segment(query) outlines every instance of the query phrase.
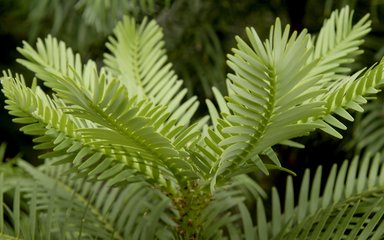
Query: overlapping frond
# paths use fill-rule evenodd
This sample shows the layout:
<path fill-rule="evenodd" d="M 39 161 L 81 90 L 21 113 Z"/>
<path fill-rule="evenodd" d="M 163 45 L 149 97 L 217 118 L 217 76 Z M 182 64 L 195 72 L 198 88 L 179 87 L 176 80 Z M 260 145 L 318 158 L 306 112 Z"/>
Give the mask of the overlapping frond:
<path fill-rule="evenodd" d="M 336 129 L 346 130 L 346 126 L 337 118 L 330 114 L 335 113 L 341 118 L 349 121 L 353 121 L 353 117 L 345 110 L 349 108 L 354 110 L 361 111 L 360 105 L 366 101 L 361 96 L 368 94 L 376 93 L 378 91 L 373 87 L 378 87 L 381 81 L 381 66 L 377 69 L 370 69 L 362 76 L 361 72 L 348 76 L 351 70 L 350 64 L 354 62 L 356 57 L 364 51 L 359 48 L 364 41 L 363 38 L 369 33 L 371 22 L 368 15 L 359 20 L 356 24 L 352 24 L 353 18 L 353 12 L 347 6 L 339 11 L 335 11 L 331 14 L 330 18 L 325 21 L 322 29 L 314 42 L 314 51 L 311 57 L 314 60 L 318 60 L 317 66 L 309 73 L 314 75 L 321 74 L 324 76 L 316 84 L 328 90 L 325 93 L 319 94 L 318 98 L 327 102 L 326 107 L 326 114 L 323 119 L 318 121 L 323 127 L 320 129 L 338 138 L 342 137 Z M 348 98 L 340 97 L 347 94 Z M 372 84 L 366 82 L 374 82 Z"/>
<path fill-rule="evenodd" d="M 258 199 L 265 198 L 266 194 L 262 188 L 258 184 L 255 180 L 246 175 L 241 175 L 236 177 L 235 177 L 232 184 L 221 189 L 215 192 L 213 199 L 204 210 L 201 215 L 201 220 L 203 223 L 203 227 L 200 238 L 205 239 L 228 239 L 241 239 L 242 232 L 238 225 L 239 221 L 241 218 L 241 210 L 240 208 L 246 205 L 249 206 L 253 205 Z"/>
<path fill-rule="evenodd" d="M 176 180 L 172 180 L 172 175 L 169 171 L 154 164 L 145 164 L 142 159 L 147 155 L 140 156 L 136 154 L 139 148 L 133 148 L 132 142 L 130 147 L 124 147 L 124 141 L 121 141 L 122 137 L 113 140 L 113 131 L 107 135 L 95 135 L 94 139 L 89 137 L 90 131 L 101 132 L 108 133 L 104 128 L 95 128 L 95 124 L 66 113 L 60 109 L 60 102 L 51 99 L 38 87 L 31 89 L 26 87 L 23 80 L 17 77 L 14 79 L 3 78 L 3 92 L 8 98 L 6 107 L 15 118 L 14 121 L 26 125 L 20 129 L 27 134 L 37 136 L 34 141 L 38 144 L 34 147 L 38 149 L 51 151 L 41 157 L 45 157 L 62 156 L 62 162 L 71 162 L 78 168 L 81 173 L 90 175 L 91 177 L 101 179 L 109 179 L 112 184 L 128 182 L 149 178 L 155 183 L 172 188 Z M 103 139 L 111 142 L 119 140 L 114 149 L 111 145 L 108 149 L 102 144 Z M 168 176 L 168 180 L 165 180 L 164 176 Z M 129 155 L 129 151 L 134 154 Z"/>
<path fill-rule="evenodd" d="M 350 109 L 360 112 L 364 111 L 361 105 L 368 102 L 364 96 L 379 93 L 379 89 L 383 84 L 383 60 L 378 65 L 369 69 L 362 74 L 361 71 L 356 73 L 349 77 L 346 77 L 337 82 L 333 83 L 327 93 L 320 96 L 326 103 L 326 114 L 324 114 L 323 119 L 319 119 L 318 123 L 322 125 L 320 129 L 338 138 L 342 138 L 342 135 L 335 130 L 336 127 L 345 131 L 346 127 L 342 122 L 332 115 L 333 112 L 340 117 L 349 121 L 354 121 L 353 117 L 345 110 Z"/>
<path fill-rule="evenodd" d="M 149 99 L 157 105 L 165 106 L 169 116 L 161 120 L 168 122 L 163 124 L 167 132 L 172 133 L 167 135 L 168 138 L 175 139 L 172 135 L 191 136 L 196 133 L 208 119 L 204 118 L 192 128 L 186 132 L 180 131 L 190 124 L 192 118 L 197 109 L 199 104 L 196 97 L 194 96 L 183 102 L 188 89 L 182 88 L 182 81 L 178 79 L 175 73 L 172 69 L 172 64 L 168 62 L 166 52 L 164 47 L 163 34 L 159 25 L 154 21 L 148 21 L 146 18 L 139 26 L 133 18 L 125 17 L 114 29 L 114 37 L 110 37 L 107 46 L 111 53 L 106 55 L 104 60 L 107 69 L 113 73 L 126 87 L 129 94 L 137 95 L 139 99 Z M 174 126 L 169 130 L 169 122 Z"/>
<path fill-rule="evenodd" d="M 172 214 L 170 200 L 158 192 L 153 190 L 147 183 L 143 182 L 135 183 L 119 188 L 114 188 L 102 181 L 89 181 L 85 178 L 73 178 L 77 175 L 62 175 L 72 166 L 68 165 L 52 166 L 48 163 L 37 169 L 25 162 L 20 161 L 19 166 L 27 172 L 36 180 L 37 188 L 24 189 L 24 193 L 27 199 L 32 200 L 33 194 L 38 194 L 36 200 L 39 211 L 39 216 L 51 214 L 52 224 L 50 227 L 52 236 L 62 234 L 69 239 L 147 239 L 169 239 L 172 235 L 169 229 L 175 227 L 171 218 Z M 51 204 L 55 208 L 50 212 L 48 211 Z"/>
<path fill-rule="evenodd" d="M 295 203 L 295 195 L 293 187 L 292 178 L 288 177 L 285 197 L 282 203 L 276 188 L 272 193 L 271 214 L 263 205 L 261 201 L 257 204 L 257 220 L 255 226 L 251 222 L 248 226 L 249 239 L 365 239 L 381 239 L 384 233 L 381 229 L 384 225 L 383 217 L 384 213 L 383 205 L 384 201 L 383 188 L 384 184 L 383 165 L 379 155 L 374 156 L 367 154 L 361 160 L 357 157 L 350 162 L 346 161 L 338 168 L 335 164 L 326 180 L 324 191 L 321 190 L 322 173 L 321 166 L 316 172 L 311 183 L 309 169 L 305 172 L 298 195 L 298 201 Z M 249 211 L 244 211 L 243 220 L 248 218 Z M 267 221 L 267 215 L 271 215 L 271 220 Z"/>
<path fill-rule="evenodd" d="M 384 148 L 384 140 L 382 137 L 384 133 L 383 108 L 383 97 L 380 93 L 377 99 L 372 100 L 364 106 L 364 112 L 358 114 L 354 123 L 353 128 L 352 138 L 347 144 L 346 148 L 350 150 L 354 149 L 357 153 L 361 153 L 362 151 L 377 152 L 383 152 Z"/>
<path fill-rule="evenodd" d="M 46 217 L 43 222 L 42 219 L 38 219 L 36 214 L 38 210 L 36 200 L 37 194 L 32 192 L 31 197 L 32 201 L 26 202 L 23 196 L 24 186 L 31 186 L 31 180 L 25 172 L 18 168 L 13 167 L 19 159 L 18 157 L 11 159 L 9 159 L 5 162 L 4 156 L 6 145 L 1 143 L 0 148 L 0 226 L 0 239 L 12 240 L 23 239 L 27 240 L 44 239 L 48 239 L 50 229 L 44 228 L 44 224 L 48 221 L 50 221 L 49 217 Z"/>
<path fill-rule="evenodd" d="M 115 188 L 103 181 L 90 181 L 86 178 L 73 178 L 77 175 L 65 174 L 71 166 L 69 164 L 57 166 L 53 166 L 48 162 L 37 169 L 22 160 L 18 160 L 17 165 L 27 173 L 23 178 L 19 177 L 17 181 L 12 181 L 12 177 L 4 177 L 4 173 L 0 173 L 0 186 L 11 186 L 7 189 L 2 187 L 0 191 L 0 236 L 4 239 L 156 239 L 172 239 L 173 235 L 171 229 L 175 227 L 171 216 L 176 213 L 172 210 L 170 200 L 160 193 L 154 190 L 145 182 L 134 183 L 121 188 Z M 9 205 L 5 200 L 7 196 L 13 198 Z"/>
<path fill-rule="evenodd" d="M 237 37 L 237 46 L 228 57 L 228 65 L 233 71 L 227 78 L 228 96 L 224 97 L 217 89 L 213 89 L 217 104 L 207 101 L 212 125 L 207 124 L 207 116 L 191 124 L 191 120 L 198 106 L 196 96 L 185 101 L 186 91 L 167 61 L 161 29 L 154 21 L 145 20 L 139 25 L 131 18 L 125 17 L 115 30 L 107 45 L 110 53 L 105 55 L 105 67 L 99 68 L 94 61 L 82 62 L 79 55 L 51 36 L 38 41 L 35 49 L 26 43 L 19 50 L 24 58 L 17 61 L 36 74 L 53 92 L 47 95 L 35 82 L 28 88 L 21 76 L 3 73 L 2 84 L 8 109 L 15 122 L 26 125 L 20 129 L 25 133 L 35 136 L 36 149 L 48 151 L 40 157 L 50 160 L 45 165 L 35 168 L 23 161 L 17 161 L 17 167 L 25 171 L 22 178 L 6 178 L 0 165 L 0 231 L 7 238 L 26 236 L 37 239 L 47 236 L 64 239 L 173 239 L 184 236 L 208 239 L 293 239 L 366 238 L 378 239 L 384 234 L 383 207 L 384 166 L 379 156 L 365 156 L 360 166 L 358 158 L 344 163 L 338 171 L 336 166 L 332 169 L 324 188 L 321 192 L 321 168 L 317 171 L 311 184 L 308 170 L 304 176 L 297 203 L 295 203 L 292 179 L 288 179 L 284 208 L 276 189 L 272 191 L 271 222 L 261 200 L 257 202 L 255 219 L 247 209 L 248 205 L 265 194 L 258 184 L 246 176 L 247 172 L 260 171 L 267 173 L 272 168 L 283 169 L 272 147 L 276 144 L 300 145 L 290 140 L 319 128 L 339 138 L 336 128 L 345 129 L 343 123 L 331 114 L 336 114 L 348 120 L 353 120 L 347 109 L 360 111 L 366 95 L 376 93 L 383 82 L 384 61 L 350 76 L 350 64 L 359 53 L 362 39 L 370 30 L 368 16 L 352 25 L 352 14 L 348 7 L 332 14 L 314 42 L 306 31 L 290 33 L 289 26 L 282 28 L 279 18 L 271 29 L 269 39 L 262 42 L 254 28 L 246 28 L 249 43 Z M 4 200 L 4 193 L 11 197 L 13 206 Z M 376 139 L 378 133 L 366 141 Z M 11 220 L 5 223 L 4 215 Z M 27 204 L 20 202 L 27 199 Z"/>
<path fill-rule="evenodd" d="M 139 172 L 143 171 L 166 185 L 173 185 L 175 181 L 175 176 L 180 175 L 176 179 L 181 179 L 187 175 L 193 178 L 197 177 L 188 161 L 188 156 L 185 151 L 185 146 L 193 145 L 197 140 L 200 130 L 208 118 L 204 118 L 189 126 L 190 119 L 197 107 L 197 101 L 193 98 L 180 105 L 181 98 L 185 95 L 183 90 L 180 96 L 176 95 L 180 84 L 170 81 L 171 85 L 176 84 L 173 90 L 167 89 L 163 92 L 159 102 L 155 102 L 136 94 L 130 87 L 123 85 L 122 79 L 118 80 L 104 68 L 98 73 L 95 62 L 89 61 L 83 66 L 79 56 L 75 54 L 61 42 L 49 36 L 44 41 L 39 40 L 35 50 L 26 43 L 20 51 L 26 59 L 20 59 L 19 62 L 36 73 L 37 77 L 43 80 L 46 85 L 55 91 L 55 95 L 60 99 L 58 107 L 67 114 L 72 116 L 87 124 L 79 126 L 75 131 L 89 148 L 83 148 L 74 160 L 78 164 L 83 163 L 82 168 L 86 169 L 88 173 L 94 170 L 98 173 L 110 169 L 115 174 L 121 173 L 119 177 L 130 175 L 126 173 L 122 173 L 123 165 L 113 168 L 98 154 L 91 152 L 95 150 L 108 151 L 108 155 L 113 156 L 107 162 L 117 158 L 134 166 Z M 57 140 L 64 150 L 81 149 L 80 145 L 71 148 L 72 143 L 64 138 Z M 150 38 L 154 24 L 150 25 L 143 24 L 139 29 L 147 34 L 146 39 Z M 152 76 L 161 76 L 163 69 L 146 69 L 151 72 Z M 149 46 L 137 46 L 139 51 L 147 51 Z M 133 40 L 139 36 L 141 32 L 136 32 L 131 36 Z M 159 28 L 155 25 L 154 33 L 159 32 Z M 84 162 L 84 156 L 89 156 L 89 161 Z M 163 85 L 155 81 L 155 87 Z M 125 29 L 115 30 L 117 34 Z M 176 98 L 176 102 L 171 102 L 171 98 Z M 171 70 L 170 75 L 173 79 L 174 75 Z M 94 168 L 99 165 L 102 169 Z M 165 71 L 170 69 L 166 66 Z"/>

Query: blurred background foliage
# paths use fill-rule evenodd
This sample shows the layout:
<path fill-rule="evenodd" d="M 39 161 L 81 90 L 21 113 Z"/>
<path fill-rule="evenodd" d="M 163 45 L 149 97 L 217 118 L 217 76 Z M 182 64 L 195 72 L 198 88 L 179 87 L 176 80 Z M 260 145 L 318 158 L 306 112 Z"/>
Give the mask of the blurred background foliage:
<path fill-rule="evenodd" d="M 325 18 L 329 16 L 332 10 L 340 8 L 347 4 L 355 11 L 355 20 L 370 12 L 372 21 L 372 30 L 363 47 L 364 52 L 352 66 L 357 69 L 371 65 L 381 59 L 384 54 L 384 0 L 328 0 L 324 1 L 310 0 L 222 0 L 218 1 L 212 0 L 0 0 L 0 70 L 12 69 L 12 71 L 23 73 L 28 80 L 33 77 L 15 62 L 18 55 L 16 48 L 24 40 L 33 44 L 38 37 L 44 38 L 49 33 L 64 41 L 85 59 L 92 58 L 101 64 L 103 54 L 106 50 L 104 43 L 118 20 L 125 14 L 133 15 L 138 21 L 146 17 L 157 20 L 164 30 L 166 47 L 168 52 L 169 60 L 173 63 L 175 71 L 183 80 L 191 95 L 197 95 L 203 104 L 206 98 L 212 98 L 211 86 L 215 86 L 225 93 L 225 80 L 227 71 L 226 56 L 235 44 L 234 35 L 244 36 L 244 27 L 253 26 L 263 38 L 267 37 L 271 25 L 278 16 L 284 24 L 290 24 L 292 30 L 301 30 L 306 27 L 310 33 L 317 34 Z M 359 142 L 358 138 L 367 133 L 361 122 L 362 117 L 358 116 L 354 125 L 346 123 L 349 128 L 344 133 L 344 140 L 335 139 L 319 131 L 297 141 L 306 144 L 306 149 L 294 149 L 280 146 L 276 147 L 284 166 L 295 171 L 300 175 L 306 167 L 313 168 L 322 163 L 325 171 L 337 160 L 341 162 L 355 154 L 354 146 Z M 32 143 L 30 138 L 19 133 L 18 126 L 12 123 L 3 107 L 0 112 L 0 142 L 8 142 L 8 156 L 12 156 L 20 152 L 24 158 L 30 161 L 36 161 L 37 153 L 31 150 Z M 267 187 L 280 181 L 285 181 L 286 174 L 276 173 L 272 178 L 264 178 L 262 183 Z M 384 126 L 382 119 L 384 115 L 382 106 L 375 101 L 373 106 L 368 105 L 367 109 L 379 109 L 375 119 Z M 201 104 L 200 114 L 206 114 L 205 105 Z M 5 99 L 1 95 L 1 103 Z"/>

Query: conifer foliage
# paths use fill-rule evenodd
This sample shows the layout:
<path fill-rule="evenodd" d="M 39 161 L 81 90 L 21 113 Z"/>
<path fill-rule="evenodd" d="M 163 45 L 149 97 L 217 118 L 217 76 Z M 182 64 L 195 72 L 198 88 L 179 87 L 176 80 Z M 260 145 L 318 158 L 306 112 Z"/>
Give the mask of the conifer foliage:
<path fill-rule="evenodd" d="M 17 124 L 22 124 L 21 131 L 34 137 L 35 148 L 43 152 L 41 156 L 45 163 L 34 167 L 18 157 L 0 164 L 0 238 L 5 239 L 329 239 L 381 239 L 384 234 L 383 227 L 384 204 L 383 199 L 384 169 L 379 155 L 368 153 L 331 170 L 323 192 L 321 188 L 321 167 L 315 174 L 311 183 L 309 170 L 304 176 L 299 193 L 298 203 L 294 201 L 292 178 L 287 179 L 287 192 L 282 205 L 276 189 L 272 191 L 271 210 L 265 209 L 266 192 L 246 173 L 261 172 L 268 174 L 271 169 L 290 171 L 281 165 L 273 146 L 280 144 L 301 147 L 293 138 L 308 135 L 317 128 L 341 139 L 340 129 L 345 129 L 344 120 L 354 121 L 349 110 L 361 111 L 367 97 L 377 93 L 383 82 L 383 62 L 353 73 L 349 65 L 362 52 L 359 48 L 370 29 L 370 21 L 367 15 L 354 24 L 352 11 L 346 7 L 332 13 L 317 36 L 312 36 L 306 31 L 292 33 L 289 26 L 283 27 L 278 18 L 271 28 L 269 38 L 263 41 L 254 28 L 246 28 L 247 39 L 236 37 L 237 45 L 228 56 L 227 64 L 232 70 L 227 76 L 228 95 L 224 96 L 214 87 L 215 102 L 205 101 L 210 112 L 201 118 L 194 117 L 199 105 L 196 97 L 187 97 L 187 91 L 167 60 L 162 31 L 156 22 L 146 19 L 139 23 L 127 15 L 117 26 L 108 40 L 103 67 L 91 60 L 85 62 L 63 42 L 51 36 L 38 40 L 35 47 L 26 43 L 18 49 L 23 57 L 17 61 L 35 74 L 36 78 L 29 85 L 22 75 L 5 70 L 1 79 L 2 90 L 7 99 L 6 108 Z M 1 146 L 0 153 L 4 155 L 5 145 Z"/>

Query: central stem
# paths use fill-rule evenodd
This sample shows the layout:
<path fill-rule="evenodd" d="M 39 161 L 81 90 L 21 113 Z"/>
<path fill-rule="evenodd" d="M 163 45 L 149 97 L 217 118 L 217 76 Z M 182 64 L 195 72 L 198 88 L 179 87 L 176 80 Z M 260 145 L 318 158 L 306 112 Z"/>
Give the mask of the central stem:
<path fill-rule="evenodd" d="M 176 232 L 177 234 L 177 239 L 190 240 L 197 240 L 201 238 L 201 234 L 203 223 L 201 216 L 203 211 L 211 201 L 212 199 L 211 193 L 200 188 L 188 185 L 189 186 L 184 189 L 176 196 L 172 196 L 173 202 L 179 213 L 179 217 L 175 220 L 177 224 Z"/>

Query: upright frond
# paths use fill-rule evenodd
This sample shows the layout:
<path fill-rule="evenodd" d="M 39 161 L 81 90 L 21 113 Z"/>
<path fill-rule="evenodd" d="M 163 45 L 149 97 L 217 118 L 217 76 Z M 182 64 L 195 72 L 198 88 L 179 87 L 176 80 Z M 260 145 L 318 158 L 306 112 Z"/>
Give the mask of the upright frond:
<path fill-rule="evenodd" d="M 371 22 L 368 15 L 366 15 L 353 25 L 353 12 L 347 6 L 342 9 L 334 11 L 324 24 L 314 43 L 314 51 L 310 58 L 318 62 L 316 67 L 309 74 L 324 76 L 316 84 L 328 91 L 318 95 L 318 100 L 326 101 L 326 113 L 323 119 L 319 121 L 322 130 L 338 138 L 342 137 L 335 128 L 345 130 L 347 126 L 330 114 L 335 113 L 340 117 L 349 121 L 353 121 L 353 118 L 345 109 L 349 108 L 354 110 L 361 111 L 360 105 L 366 101 L 361 96 L 368 94 L 376 93 L 378 91 L 373 87 L 378 87 L 381 83 L 381 67 L 371 69 L 363 76 L 358 72 L 349 77 L 348 75 L 351 71 L 350 65 L 354 62 L 355 58 L 363 52 L 360 47 L 364 41 L 363 39 L 370 31 Z M 344 98 L 345 94 L 349 98 Z"/>
<path fill-rule="evenodd" d="M 353 13 L 348 6 L 347 6 L 339 10 L 334 11 L 329 18 L 325 20 L 323 26 L 313 42 L 314 46 L 314 51 L 310 58 L 313 60 L 318 60 L 318 67 L 312 70 L 311 74 L 317 75 L 322 74 L 326 75 L 317 84 L 327 86 L 340 77 L 348 74 L 351 70 L 349 65 L 356 60 L 354 59 L 364 51 L 358 48 L 361 46 L 364 41 L 363 39 L 371 30 L 370 26 L 371 24 L 368 14 L 366 15 L 355 24 L 353 24 Z"/>
<path fill-rule="evenodd" d="M 279 18 L 271 29 L 268 39 L 262 42 L 255 30 L 249 27 L 246 31 L 250 44 L 237 37 L 238 47 L 233 50 L 234 54 L 228 56 L 228 64 L 235 73 L 228 74 L 229 85 L 229 93 L 226 98 L 228 111 L 220 116 L 213 106 L 208 102 L 209 109 L 215 120 L 216 138 L 210 133 L 205 142 L 211 142 L 214 138 L 220 144 L 216 152 L 220 154 L 219 160 L 213 165 L 212 172 L 216 172 L 212 180 L 212 187 L 218 178 L 223 178 L 243 173 L 253 167 L 267 173 L 270 167 L 261 155 L 267 155 L 274 167 L 280 168 L 280 164 L 271 147 L 276 144 L 300 145 L 291 141 L 292 138 L 305 135 L 317 128 L 337 137 L 342 137 L 334 128 L 346 129 L 345 125 L 332 115 L 334 113 L 348 120 L 354 120 L 346 109 L 361 110 L 361 105 L 366 102 L 364 96 L 378 92 L 378 88 L 383 84 L 383 61 L 365 71 L 361 70 L 349 77 L 343 67 L 361 52 L 358 48 L 362 42 L 362 38 L 371 30 L 367 15 L 356 24 L 352 24 L 352 14 L 347 6 L 339 12 L 335 12 L 325 24 L 315 44 L 313 44 L 308 33 L 304 30 L 299 34 L 294 32 L 290 35 L 289 26 L 282 30 Z"/>
<path fill-rule="evenodd" d="M 145 18 L 141 24 L 137 24 L 134 19 L 126 16 L 114 29 L 114 36 L 109 38 L 107 47 L 111 52 L 104 55 L 104 61 L 107 69 L 113 73 L 126 87 L 129 95 L 138 95 L 138 98 L 149 99 L 157 105 L 165 106 L 170 115 L 166 118 L 163 118 L 165 130 L 175 135 L 192 135 L 202 127 L 196 128 L 194 132 L 190 134 L 188 131 L 183 133 L 179 130 L 186 130 L 182 127 L 190 124 L 191 120 L 199 105 L 196 96 L 191 97 L 186 102 L 184 99 L 188 90 L 182 87 L 182 80 L 179 80 L 172 68 L 172 64 L 168 62 L 164 45 L 162 29 L 154 20 L 149 21 Z M 172 123 L 173 127 L 169 129 L 169 123 Z M 175 138 L 172 134 L 168 138 Z M 205 122 L 206 118 L 201 120 Z"/>
<path fill-rule="evenodd" d="M 218 167 L 217 175 L 220 175 L 228 167 L 235 169 L 239 166 L 243 166 L 250 161 L 263 168 L 263 164 L 258 156 L 270 147 L 285 140 L 308 133 L 319 126 L 319 124 L 302 121 L 309 118 L 320 116 L 324 111 L 322 102 L 309 101 L 323 90 L 310 87 L 319 79 L 313 76 L 307 77 L 308 72 L 315 66 L 308 60 L 313 48 L 308 48 L 309 36 L 305 31 L 298 35 L 295 33 L 289 37 L 289 26 L 282 30 L 279 19 L 271 30 L 270 39 L 263 44 L 254 29 L 247 29 L 247 34 L 252 46 L 250 46 L 238 37 L 238 48 L 233 50 L 235 54 L 229 56 L 228 64 L 236 73 L 228 75 L 230 92 L 227 98 L 227 104 L 232 113 L 224 117 L 228 124 L 223 126 L 222 133 L 229 135 L 218 144 L 224 148 Z"/>
<path fill-rule="evenodd" d="M 182 89 L 182 81 L 178 79 L 175 73 L 172 69 L 172 65 L 168 61 L 164 46 L 163 35 L 161 28 L 155 21 L 148 21 L 146 18 L 139 26 L 133 18 L 125 17 L 114 29 L 114 37 L 110 37 L 107 46 L 111 53 L 105 55 L 105 64 L 113 73 L 120 80 L 127 86 L 128 92 L 136 94 L 140 97 L 147 97 L 156 103 L 163 105 L 169 106 L 171 112 L 178 108 L 182 100 L 186 94 L 187 89 Z M 192 99 L 196 100 L 196 96 Z"/>

